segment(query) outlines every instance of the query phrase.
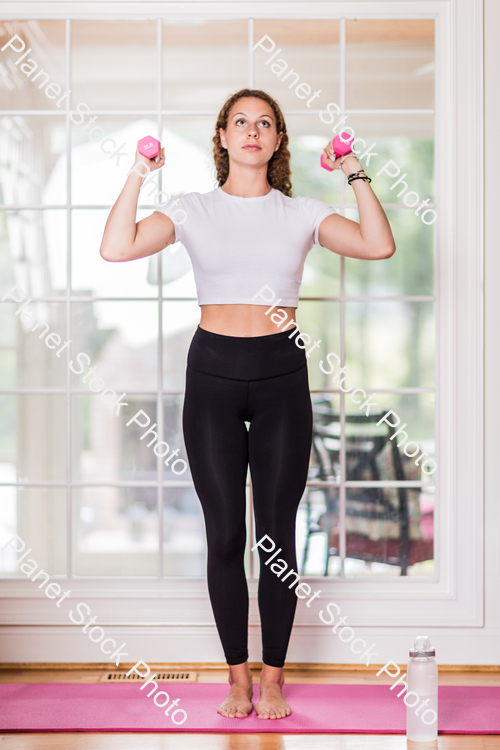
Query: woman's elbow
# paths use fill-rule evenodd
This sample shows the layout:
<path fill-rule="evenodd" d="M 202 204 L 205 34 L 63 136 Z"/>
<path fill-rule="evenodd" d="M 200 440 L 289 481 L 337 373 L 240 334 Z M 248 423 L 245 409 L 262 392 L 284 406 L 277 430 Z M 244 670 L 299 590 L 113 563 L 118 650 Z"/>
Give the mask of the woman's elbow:
<path fill-rule="evenodd" d="M 109 250 L 102 244 L 101 243 L 100 250 L 100 255 L 103 260 L 109 261 L 111 257 L 109 253 Z"/>
<path fill-rule="evenodd" d="M 393 256 L 396 250 L 396 246 L 394 240 L 392 242 L 385 246 L 380 247 L 376 248 L 375 253 L 375 260 L 387 259 Z"/>
<path fill-rule="evenodd" d="M 109 246 L 102 243 L 100 247 L 100 254 L 103 260 L 110 262 L 118 262 L 123 260 L 122 254 L 115 249 Z"/>

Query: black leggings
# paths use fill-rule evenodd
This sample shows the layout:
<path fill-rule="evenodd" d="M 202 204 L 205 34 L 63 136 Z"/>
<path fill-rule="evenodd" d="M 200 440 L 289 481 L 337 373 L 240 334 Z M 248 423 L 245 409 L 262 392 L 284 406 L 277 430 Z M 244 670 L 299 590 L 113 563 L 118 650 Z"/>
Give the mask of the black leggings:
<path fill-rule="evenodd" d="M 296 513 L 305 488 L 312 441 L 312 409 L 309 391 L 306 354 L 289 337 L 289 331 L 259 337 L 235 337 L 216 334 L 198 327 L 188 352 L 183 421 L 184 440 L 194 483 L 204 513 L 208 548 L 207 577 L 210 600 L 227 663 L 234 666 L 248 660 L 248 620 L 249 598 L 244 566 L 246 493 L 245 488 L 248 466 L 251 474 L 257 541 L 267 534 L 273 541 L 289 568 L 296 571 L 295 530 Z M 263 563 L 271 556 L 259 548 L 260 568 L 258 599 L 262 631 L 263 663 L 280 668 L 284 663 L 297 603 L 296 589 L 288 587 L 297 577 L 283 581 Z"/>

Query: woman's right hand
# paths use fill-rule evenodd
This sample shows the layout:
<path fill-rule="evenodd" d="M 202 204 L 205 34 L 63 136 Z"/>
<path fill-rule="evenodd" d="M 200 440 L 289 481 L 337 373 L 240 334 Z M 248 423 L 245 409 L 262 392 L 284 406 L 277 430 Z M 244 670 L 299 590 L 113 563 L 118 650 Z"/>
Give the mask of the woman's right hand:
<path fill-rule="evenodd" d="M 135 157 L 134 167 L 139 163 L 145 164 L 149 169 L 149 171 L 153 171 L 158 169 L 165 165 L 165 159 L 164 148 L 160 148 L 160 152 L 156 157 L 149 159 L 138 152 L 138 143 L 137 145 Z M 159 156 L 158 162 L 155 160 Z M 141 169 L 140 172 L 145 171 Z M 144 175 L 149 174 L 149 172 Z"/>

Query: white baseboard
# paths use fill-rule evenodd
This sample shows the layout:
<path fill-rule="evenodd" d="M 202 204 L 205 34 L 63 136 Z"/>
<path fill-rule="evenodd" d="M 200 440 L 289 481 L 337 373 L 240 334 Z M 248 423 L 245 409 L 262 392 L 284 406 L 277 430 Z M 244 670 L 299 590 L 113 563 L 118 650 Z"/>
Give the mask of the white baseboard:
<path fill-rule="evenodd" d="M 438 664 L 475 665 L 500 665 L 500 629 L 465 629 L 460 632 L 449 629 L 429 629 L 422 633 L 416 630 L 357 628 L 355 635 L 365 640 L 367 645 L 376 644 L 373 650 L 376 654 L 369 663 L 382 664 L 392 661 L 402 666 L 408 662 L 408 652 L 416 635 L 423 634 L 429 635 L 435 648 Z M 207 662 L 226 663 L 215 626 L 198 627 L 106 627 L 106 637 L 114 638 L 117 645 L 126 644 L 123 662 L 180 663 Z M 102 663 L 105 659 L 98 644 L 91 642 L 79 627 L 31 626 L 2 626 L 0 630 L 0 654 L 3 663 L 35 662 L 48 663 Z M 293 631 L 287 656 L 289 662 L 338 664 L 353 664 L 357 661 L 348 644 L 344 644 L 328 627 L 303 627 Z M 249 631 L 249 649 L 250 661 L 257 662 L 261 660 L 261 639 L 259 626 L 250 626 Z"/>

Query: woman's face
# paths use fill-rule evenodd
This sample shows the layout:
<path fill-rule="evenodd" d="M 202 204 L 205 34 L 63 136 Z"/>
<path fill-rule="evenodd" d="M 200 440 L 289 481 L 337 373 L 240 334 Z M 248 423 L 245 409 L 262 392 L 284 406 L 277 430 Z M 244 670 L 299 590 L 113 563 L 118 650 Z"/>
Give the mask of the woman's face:
<path fill-rule="evenodd" d="M 283 134 L 277 134 L 276 118 L 273 110 L 268 103 L 258 98 L 246 97 L 240 99 L 234 104 L 229 112 L 226 130 L 220 129 L 221 144 L 228 150 L 230 160 L 237 163 L 259 167 L 266 164 L 278 148 Z"/>

